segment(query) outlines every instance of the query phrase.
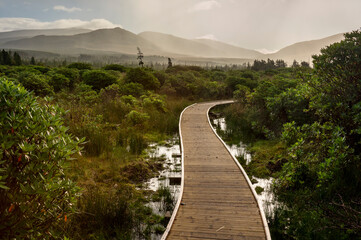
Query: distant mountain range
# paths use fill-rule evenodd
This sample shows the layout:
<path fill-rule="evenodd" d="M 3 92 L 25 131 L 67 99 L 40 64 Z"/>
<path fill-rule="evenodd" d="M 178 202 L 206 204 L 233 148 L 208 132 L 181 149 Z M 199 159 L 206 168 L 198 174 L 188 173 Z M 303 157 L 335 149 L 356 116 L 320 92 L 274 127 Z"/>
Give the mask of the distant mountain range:
<path fill-rule="evenodd" d="M 0 44 L 1 44 L 12 41 L 26 38 L 30 38 L 35 36 L 44 35 L 50 36 L 73 35 L 77 34 L 90 32 L 92 30 L 86 29 L 72 28 L 69 28 L 65 29 L 53 29 L 33 30 L 19 30 L 7 32 L 0 32 Z"/>
<path fill-rule="evenodd" d="M 316 40 L 306 41 L 296 43 L 281 49 L 275 53 L 266 55 L 269 59 L 282 59 L 288 62 L 295 60 L 301 61 L 305 61 L 309 62 L 314 54 L 319 54 L 321 49 L 329 45 L 340 41 L 344 39 L 343 33 L 332 35 L 332 36 Z"/>
<path fill-rule="evenodd" d="M 288 62 L 292 62 L 295 58 L 298 61 L 310 61 L 312 55 L 319 53 L 321 48 L 343 39 L 343 34 L 339 34 L 317 40 L 300 42 L 286 47 L 273 54 L 264 54 L 257 51 L 243 48 L 217 41 L 206 39 L 187 39 L 167 34 L 152 32 L 143 32 L 138 35 L 126 30 L 120 28 L 108 29 L 101 29 L 93 31 L 88 29 L 75 29 L 23 30 L 8 32 L 0 32 L 0 48 L 11 49 L 39 51 L 66 55 L 87 54 L 136 54 L 139 46 L 145 55 L 152 55 L 163 56 L 181 59 L 184 58 L 192 58 L 197 59 L 204 58 L 209 60 L 214 59 L 221 59 L 238 62 L 237 59 L 249 60 L 260 59 L 283 59 Z"/>

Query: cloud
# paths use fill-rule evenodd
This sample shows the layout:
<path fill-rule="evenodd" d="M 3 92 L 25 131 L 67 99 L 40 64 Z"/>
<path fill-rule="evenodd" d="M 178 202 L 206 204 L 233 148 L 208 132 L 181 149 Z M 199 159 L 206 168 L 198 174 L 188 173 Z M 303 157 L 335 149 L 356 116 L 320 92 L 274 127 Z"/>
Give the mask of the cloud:
<path fill-rule="evenodd" d="M 62 19 L 50 22 L 42 22 L 38 20 L 30 18 L 0 18 L 0 31 L 9 31 L 23 29 L 47 29 L 70 28 L 79 28 L 94 29 L 109 28 L 122 27 L 121 25 L 113 23 L 105 19 L 93 19 L 89 21 L 85 21 L 77 19 Z"/>
<path fill-rule="evenodd" d="M 207 39 L 217 41 L 219 40 L 212 34 L 208 34 L 200 37 L 196 37 L 196 39 Z"/>
<path fill-rule="evenodd" d="M 213 8 L 221 6 L 220 5 L 220 3 L 218 1 L 214 0 L 211 0 L 207 1 L 203 1 L 196 4 L 192 7 L 188 9 L 188 12 L 192 12 L 207 11 Z"/>
<path fill-rule="evenodd" d="M 78 11 L 82 11 L 82 9 L 74 7 L 70 8 L 64 7 L 66 6 L 58 5 L 56 6 L 55 7 L 54 5 L 53 10 L 62 11 L 64 11 L 69 13 Z"/>

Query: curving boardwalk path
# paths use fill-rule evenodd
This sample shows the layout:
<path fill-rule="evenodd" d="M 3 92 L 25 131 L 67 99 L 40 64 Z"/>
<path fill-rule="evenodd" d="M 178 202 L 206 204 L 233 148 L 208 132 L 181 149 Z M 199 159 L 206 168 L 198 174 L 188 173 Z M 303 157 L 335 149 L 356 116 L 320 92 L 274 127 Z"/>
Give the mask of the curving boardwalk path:
<path fill-rule="evenodd" d="M 182 152 L 182 193 L 175 209 L 172 217 L 162 239 L 234 239 L 270 239 L 268 227 L 263 214 L 260 210 L 247 176 L 242 168 L 234 159 L 222 142 L 214 132 L 209 123 L 208 116 L 208 110 L 215 105 L 230 103 L 233 101 L 219 101 L 196 104 L 185 109 L 181 116 L 180 125 Z"/>

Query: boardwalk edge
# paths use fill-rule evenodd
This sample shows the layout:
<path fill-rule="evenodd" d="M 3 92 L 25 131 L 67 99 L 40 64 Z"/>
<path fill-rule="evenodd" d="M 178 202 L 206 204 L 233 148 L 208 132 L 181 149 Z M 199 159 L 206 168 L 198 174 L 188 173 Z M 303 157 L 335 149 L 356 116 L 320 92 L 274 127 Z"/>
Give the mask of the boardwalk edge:
<path fill-rule="evenodd" d="M 180 193 L 175 207 L 174 209 L 170 220 L 165 231 L 162 236 L 161 240 L 165 240 L 167 237 L 170 231 L 178 211 L 181 203 L 183 194 L 184 186 L 184 159 L 183 142 L 181 130 L 181 124 L 183 113 L 189 108 L 197 104 L 198 103 L 193 103 L 195 104 L 190 105 L 183 109 L 183 110 L 180 115 L 179 122 L 179 130 L 180 140 L 181 160 L 182 167 L 181 186 Z"/>
<path fill-rule="evenodd" d="M 222 143 L 232 157 L 235 162 L 240 169 L 242 173 L 246 179 L 249 186 L 257 203 L 259 209 L 263 224 L 267 240 L 271 240 L 271 237 L 268 225 L 264 212 L 258 199 L 255 191 L 252 187 L 252 184 L 247 173 L 245 171 L 241 164 L 238 161 L 231 153 L 230 149 L 228 147 L 221 137 L 220 137 L 216 131 L 212 126 L 209 116 L 209 113 L 210 109 L 218 105 L 222 105 L 227 104 L 234 103 L 234 101 L 232 102 L 225 102 L 216 104 L 208 108 L 207 112 L 207 116 L 208 122 L 210 126 L 214 133 L 217 137 Z"/>

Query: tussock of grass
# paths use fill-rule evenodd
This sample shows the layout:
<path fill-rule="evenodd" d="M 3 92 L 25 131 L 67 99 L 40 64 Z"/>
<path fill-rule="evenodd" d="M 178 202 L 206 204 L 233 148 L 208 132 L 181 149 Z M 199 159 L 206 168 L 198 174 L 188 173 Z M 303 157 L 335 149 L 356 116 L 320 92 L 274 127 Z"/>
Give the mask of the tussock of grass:
<path fill-rule="evenodd" d="M 252 144 L 253 145 L 249 149 L 252 154 L 252 161 L 247 165 L 243 165 L 248 174 L 260 178 L 264 178 L 275 177 L 280 170 L 285 161 L 286 147 L 282 142 L 274 140 L 260 140 Z"/>

